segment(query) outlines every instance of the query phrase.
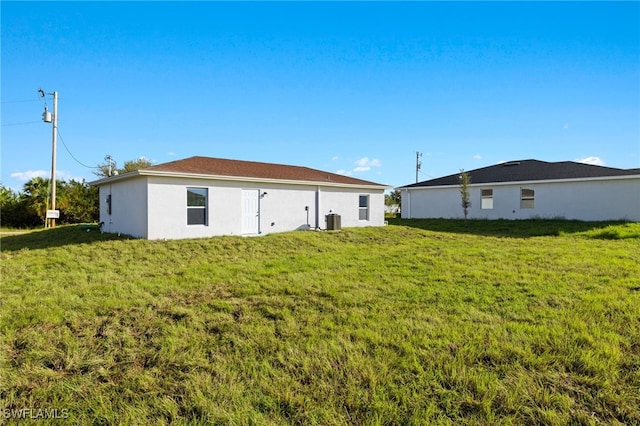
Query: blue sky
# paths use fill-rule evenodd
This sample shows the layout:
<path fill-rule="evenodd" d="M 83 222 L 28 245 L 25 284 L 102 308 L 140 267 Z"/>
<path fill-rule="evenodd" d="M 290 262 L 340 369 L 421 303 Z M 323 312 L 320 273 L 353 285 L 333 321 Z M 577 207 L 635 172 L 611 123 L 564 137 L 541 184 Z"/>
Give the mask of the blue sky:
<path fill-rule="evenodd" d="M 423 152 L 420 181 L 505 161 L 532 158 L 548 161 L 582 160 L 619 168 L 640 168 L 640 3 L 550 2 L 301 3 L 47 2 L 1 2 L 2 184 L 18 190 L 32 176 L 49 176 L 51 164 L 51 125 L 40 122 L 45 103 L 37 95 L 38 88 L 59 92 L 58 178 L 96 179 L 90 170 L 109 154 L 120 164 L 143 156 L 159 164 L 196 155 L 301 165 L 396 186 L 414 183 L 416 152 Z"/>

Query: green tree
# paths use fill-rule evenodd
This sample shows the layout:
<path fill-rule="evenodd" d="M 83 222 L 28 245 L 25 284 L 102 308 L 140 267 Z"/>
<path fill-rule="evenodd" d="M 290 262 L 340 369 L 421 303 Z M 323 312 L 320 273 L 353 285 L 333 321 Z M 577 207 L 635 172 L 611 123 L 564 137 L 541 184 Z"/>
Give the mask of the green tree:
<path fill-rule="evenodd" d="M 459 189 L 461 197 L 461 205 L 463 209 L 465 222 L 466 225 L 468 214 L 468 210 L 471 205 L 470 195 L 470 191 L 469 187 L 471 183 L 471 178 L 469 174 L 464 171 L 464 169 L 460 169 L 460 176 Z"/>
<path fill-rule="evenodd" d="M 140 158 L 132 160 L 126 161 L 125 162 L 122 168 L 118 168 L 116 164 L 114 163 L 111 164 L 111 175 L 121 174 L 130 172 L 142 169 L 149 167 L 153 165 L 151 161 L 144 157 L 140 157 Z M 110 166 L 108 162 L 98 165 L 96 170 L 92 173 L 100 177 L 108 177 L 109 175 Z"/>
<path fill-rule="evenodd" d="M 393 190 L 393 191 L 387 194 L 385 194 L 385 205 L 388 206 L 392 206 L 397 205 L 398 207 L 398 213 L 401 209 L 401 192 L 398 190 Z"/>
<path fill-rule="evenodd" d="M 107 163 L 102 163 L 97 165 L 96 169 L 92 171 L 92 173 L 101 178 L 108 177 L 114 175 L 114 171 L 118 172 L 113 163 L 111 171 L 109 168 L 109 164 Z"/>
<path fill-rule="evenodd" d="M 17 193 L 6 187 L 0 185 L 0 218 L 2 225 L 7 227 L 24 228 L 42 226 L 46 219 L 46 210 L 50 208 L 50 179 L 36 177 L 24 184 L 22 193 Z M 99 202 L 98 188 L 90 186 L 83 180 L 82 182 L 72 180 L 68 182 L 57 180 L 56 189 L 56 209 L 60 210 L 59 224 L 64 224 L 84 222 L 96 222 L 99 217 Z"/>
<path fill-rule="evenodd" d="M 66 205 L 64 211 L 64 219 L 65 223 L 71 223 L 94 222 L 99 219 L 99 191 L 97 187 L 88 185 L 84 180 L 82 182 L 74 180 L 70 180 L 65 187 Z"/>
<path fill-rule="evenodd" d="M 44 211 L 46 211 L 46 205 L 48 198 L 48 181 L 41 178 L 37 178 L 28 182 L 24 185 L 28 189 L 29 194 L 22 192 L 15 192 L 11 189 L 4 186 L 0 186 L 0 219 L 2 226 L 6 227 L 21 228 L 29 228 L 38 226 L 44 224 Z M 31 205 L 32 201 L 35 201 L 35 205 Z"/>
<path fill-rule="evenodd" d="M 17 201 L 19 199 L 18 194 L 17 194 L 10 188 L 3 185 L 0 185 L 0 205 L 2 206 L 6 206 L 12 203 Z"/>
<path fill-rule="evenodd" d="M 400 206 L 401 204 L 401 193 L 400 191 L 396 189 L 389 193 L 390 194 L 385 194 L 385 205 L 396 205 Z"/>
<path fill-rule="evenodd" d="M 44 224 L 46 217 L 46 211 L 49 207 L 50 189 L 50 179 L 39 177 L 35 177 L 24 184 L 23 189 L 24 194 L 23 195 L 26 201 L 26 205 L 28 210 L 41 220 L 41 224 Z"/>
<path fill-rule="evenodd" d="M 5 227 L 19 227 L 21 222 L 24 222 L 21 218 L 24 214 L 19 193 L 14 192 L 11 188 L 5 187 L 4 185 L 0 185 L 0 224 Z"/>
<path fill-rule="evenodd" d="M 146 168 L 151 167 L 153 163 L 145 157 L 141 157 L 135 160 L 125 161 L 123 168 L 119 169 L 119 173 L 125 173 Z"/>

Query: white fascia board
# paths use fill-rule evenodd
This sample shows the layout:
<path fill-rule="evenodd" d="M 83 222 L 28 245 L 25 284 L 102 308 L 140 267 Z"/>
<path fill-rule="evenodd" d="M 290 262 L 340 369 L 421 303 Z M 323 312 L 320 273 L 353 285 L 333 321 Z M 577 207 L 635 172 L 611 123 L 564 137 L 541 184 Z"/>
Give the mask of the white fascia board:
<path fill-rule="evenodd" d="M 127 179 L 139 176 L 153 176 L 162 177 L 185 178 L 209 180 L 216 180 L 240 182 L 270 183 L 277 184 L 305 185 L 330 187 L 384 190 L 392 188 L 391 186 L 383 185 L 350 184 L 342 183 L 295 180 L 274 179 L 236 176 L 214 175 L 210 175 L 187 173 L 156 171 L 139 170 L 125 174 L 102 179 L 97 181 L 91 182 L 88 184 L 98 186 L 120 180 Z"/>
<path fill-rule="evenodd" d="M 613 180 L 627 180 L 636 179 L 640 180 L 640 174 L 635 175 L 609 176 L 598 177 L 582 178 L 558 179 L 532 180 L 524 181 L 491 182 L 483 183 L 472 183 L 468 186 L 473 187 L 505 186 L 512 185 L 531 185 L 553 183 L 589 182 Z M 439 185 L 437 186 L 422 186 L 406 188 L 402 188 L 403 191 L 439 189 L 445 189 L 458 188 L 460 185 Z"/>
<path fill-rule="evenodd" d="M 102 178 L 94 181 L 88 182 L 89 185 L 94 186 L 100 186 L 118 181 L 132 178 L 140 176 L 141 174 L 139 170 L 135 171 L 129 172 L 128 173 L 120 174 L 109 177 Z"/>

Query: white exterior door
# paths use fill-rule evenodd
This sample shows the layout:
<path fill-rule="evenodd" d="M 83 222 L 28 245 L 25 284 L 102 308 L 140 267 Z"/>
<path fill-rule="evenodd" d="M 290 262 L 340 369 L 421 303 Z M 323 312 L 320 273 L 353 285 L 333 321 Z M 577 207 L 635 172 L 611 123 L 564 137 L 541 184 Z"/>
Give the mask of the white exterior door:
<path fill-rule="evenodd" d="M 242 234 L 259 234 L 259 218 L 260 214 L 259 207 L 259 190 L 246 190 L 242 189 Z"/>

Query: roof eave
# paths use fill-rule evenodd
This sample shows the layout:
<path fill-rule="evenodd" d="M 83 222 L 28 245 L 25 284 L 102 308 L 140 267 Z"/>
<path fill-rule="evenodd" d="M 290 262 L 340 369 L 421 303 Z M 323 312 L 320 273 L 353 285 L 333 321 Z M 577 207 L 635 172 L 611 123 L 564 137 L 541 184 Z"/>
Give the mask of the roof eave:
<path fill-rule="evenodd" d="M 139 176 L 152 176 L 163 177 L 186 178 L 209 180 L 214 180 L 252 182 L 300 185 L 323 186 L 333 187 L 371 189 L 381 190 L 392 189 L 392 186 L 379 184 L 367 184 L 347 183 L 301 180 L 265 178 L 256 177 L 236 176 L 219 175 L 192 173 L 149 170 L 142 169 L 137 171 L 98 180 L 88 183 L 91 185 L 99 186 L 110 183 Z"/>
<path fill-rule="evenodd" d="M 88 182 L 89 185 L 94 186 L 100 186 L 108 183 L 112 183 L 118 181 L 132 178 L 141 175 L 141 170 L 137 170 L 135 171 L 129 172 L 99 179 L 94 181 Z"/>

